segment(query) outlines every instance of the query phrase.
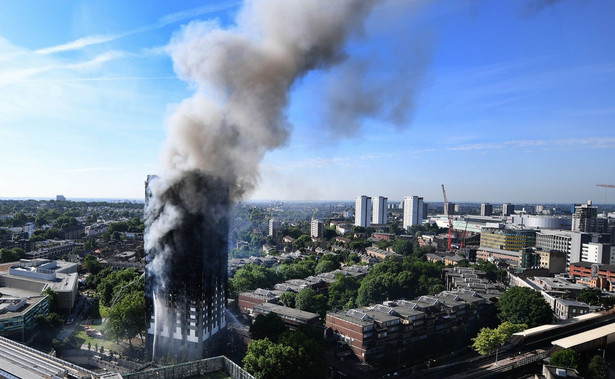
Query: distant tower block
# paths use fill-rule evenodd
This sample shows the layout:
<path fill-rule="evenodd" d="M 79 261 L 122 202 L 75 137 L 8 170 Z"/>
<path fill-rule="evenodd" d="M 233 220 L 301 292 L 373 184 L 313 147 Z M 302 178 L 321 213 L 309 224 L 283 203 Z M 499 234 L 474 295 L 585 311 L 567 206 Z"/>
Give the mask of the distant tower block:
<path fill-rule="evenodd" d="M 355 226 L 367 227 L 370 226 L 371 197 L 365 196 L 366 195 L 356 196 L 355 205 Z"/>
<path fill-rule="evenodd" d="M 272 217 L 269 221 L 268 235 L 275 238 L 276 237 L 278 236 L 280 226 L 280 222 L 277 220 L 273 218 Z"/>
<path fill-rule="evenodd" d="M 408 196 L 404 197 L 403 202 L 403 229 L 408 230 L 412 225 L 421 224 L 424 216 L 423 215 L 424 210 L 423 203 L 423 198 L 415 195 L 416 196 Z"/>
<path fill-rule="evenodd" d="M 455 203 L 447 202 L 448 203 L 444 203 L 443 212 L 444 210 L 444 215 L 447 216 L 451 215 L 451 216 L 455 214 Z"/>
<path fill-rule="evenodd" d="M 481 205 L 481 216 L 491 216 L 493 212 L 493 206 L 489 203 L 484 203 L 482 204 Z"/>
<path fill-rule="evenodd" d="M 312 238 L 322 239 L 324 236 L 324 222 L 318 219 L 312 219 L 311 224 L 311 233 L 310 233 Z"/>
<path fill-rule="evenodd" d="M 502 216 L 509 216 L 513 214 L 515 210 L 515 208 L 514 204 L 508 203 L 504 203 L 502 206 Z"/>
<path fill-rule="evenodd" d="M 372 197 L 373 208 L 372 213 L 372 224 L 387 224 L 387 208 L 388 199 L 382 196 Z"/>
<path fill-rule="evenodd" d="M 598 231 L 597 224 L 597 206 L 592 206 L 592 202 L 590 199 L 586 204 L 578 205 L 574 205 L 574 212 L 572 216 L 572 225 L 571 230 L 577 232 L 585 232 L 589 233 Z"/>
<path fill-rule="evenodd" d="M 228 236 L 229 227 L 228 218 L 230 206 L 227 186 L 217 178 L 194 172 L 187 175 L 179 182 L 153 197 L 151 187 L 156 178 L 151 175 L 146 183 L 146 240 L 153 238 L 154 233 L 160 233 L 155 245 L 147 250 L 146 289 L 147 351 L 150 358 L 166 357 L 170 354 L 176 361 L 200 359 L 210 355 L 210 343 L 214 336 L 226 327 L 225 310 L 226 305 Z M 161 232 L 151 226 L 156 223 L 169 227 Z M 170 209 L 180 209 L 180 212 L 171 213 Z M 165 220 L 169 215 L 173 214 L 172 219 Z"/>

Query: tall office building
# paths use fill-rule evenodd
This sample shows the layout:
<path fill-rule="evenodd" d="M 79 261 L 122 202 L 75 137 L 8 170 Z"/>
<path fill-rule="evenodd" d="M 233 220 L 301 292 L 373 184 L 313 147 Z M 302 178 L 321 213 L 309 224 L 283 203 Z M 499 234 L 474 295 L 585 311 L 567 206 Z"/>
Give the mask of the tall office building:
<path fill-rule="evenodd" d="M 446 216 L 455 214 L 455 204 L 450 202 L 446 202 L 448 203 L 444 203 L 444 215 Z"/>
<path fill-rule="evenodd" d="M 515 208 L 514 204 L 508 203 L 504 203 L 502 206 L 502 216 L 508 216 L 514 213 L 515 209 Z"/>
<path fill-rule="evenodd" d="M 597 207 L 592 205 L 591 199 L 586 204 L 578 205 L 574 205 L 574 212 L 572 216 L 572 225 L 571 230 L 578 232 L 597 232 Z"/>
<path fill-rule="evenodd" d="M 489 203 L 484 203 L 482 204 L 481 205 L 481 216 L 491 216 L 493 212 L 493 206 Z"/>
<path fill-rule="evenodd" d="M 226 291 L 228 279 L 227 262 L 228 251 L 229 213 L 230 207 L 228 187 L 221 179 L 196 172 L 186 174 L 180 181 L 168 186 L 157 185 L 160 179 L 149 175 L 146 184 L 145 214 L 146 218 L 145 241 L 146 260 L 145 287 L 147 329 L 146 336 L 147 354 L 151 360 L 169 356 L 178 362 L 199 359 L 215 353 L 217 336 L 226 326 Z"/>
<path fill-rule="evenodd" d="M 404 197 L 403 201 L 404 205 L 403 206 L 404 210 L 403 215 L 403 228 L 407 230 L 413 225 L 421 224 L 423 219 L 423 198 L 415 195 L 416 196 L 408 196 Z"/>
<path fill-rule="evenodd" d="M 318 219 L 312 219 L 311 222 L 311 231 L 310 236 L 313 238 L 317 238 L 322 239 L 324 235 L 324 222 Z"/>
<path fill-rule="evenodd" d="M 370 220 L 371 202 L 371 198 L 365 195 L 361 195 L 356 197 L 355 204 L 355 226 L 359 226 L 366 227 L 370 226 Z"/>
<path fill-rule="evenodd" d="M 422 220 L 424 220 L 428 218 L 428 208 L 429 204 L 427 203 L 423 203 L 423 209 Z"/>
<path fill-rule="evenodd" d="M 387 224 L 387 208 L 388 199 L 382 196 L 372 197 L 373 210 L 372 208 L 372 224 Z"/>

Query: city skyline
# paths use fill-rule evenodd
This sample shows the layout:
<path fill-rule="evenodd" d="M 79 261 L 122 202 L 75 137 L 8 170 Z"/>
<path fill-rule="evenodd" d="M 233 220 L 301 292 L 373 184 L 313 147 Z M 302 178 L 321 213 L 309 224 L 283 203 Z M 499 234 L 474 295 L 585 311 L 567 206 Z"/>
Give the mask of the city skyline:
<path fill-rule="evenodd" d="M 362 35 L 347 44 L 347 60 L 337 67 L 310 73 L 293 87 L 286 115 L 293 131 L 283 148 L 267 153 L 262 163 L 260 184 L 247 199 L 312 200 L 352 200 L 358 193 L 383 195 L 393 200 L 418 192 L 428 202 L 442 201 L 440 187 L 444 182 L 451 202 L 530 203 L 615 203 L 615 191 L 595 186 L 599 183 L 614 184 L 612 163 L 615 159 L 615 61 L 610 36 L 615 34 L 615 5 L 607 2 L 556 1 L 552 2 L 528 1 L 497 3 L 477 2 L 385 1 L 373 11 Z M 160 2 L 149 9 L 119 2 L 42 4 L 26 1 L 5 5 L 0 16 L 0 158 L 5 164 L 0 167 L 0 198 L 19 197 L 115 198 L 140 199 L 146 175 L 159 172 L 159 155 L 166 136 L 165 119 L 180 102 L 194 93 L 194 87 L 178 78 L 167 52 L 172 48 L 173 40 L 188 23 L 207 22 L 214 28 L 214 18 L 224 30 L 233 24 L 241 1 L 184 2 L 180 5 Z"/>

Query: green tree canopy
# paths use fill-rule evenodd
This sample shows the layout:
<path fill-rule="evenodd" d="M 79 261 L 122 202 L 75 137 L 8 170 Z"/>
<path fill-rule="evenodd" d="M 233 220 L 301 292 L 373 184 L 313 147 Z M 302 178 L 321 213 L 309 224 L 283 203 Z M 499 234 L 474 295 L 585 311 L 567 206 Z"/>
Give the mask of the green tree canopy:
<path fill-rule="evenodd" d="M 279 338 L 279 342 L 275 343 L 267 338 L 252 341 L 248 347 L 248 351 L 243 360 L 245 369 L 257 378 L 281 378 L 314 379 L 326 377 L 326 368 L 324 356 L 324 344 L 321 333 L 312 333 L 308 330 L 300 329 L 296 331 L 286 331 Z"/>
<path fill-rule="evenodd" d="M 47 295 L 48 297 L 49 306 L 49 310 L 52 314 L 53 313 L 57 312 L 58 308 L 58 293 L 51 288 L 52 287 L 47 287 L 42 293 L 43 295 Z"/>
<path fill-rule="evenodd" d="M 388 299 L 411 298 L 425 294 L 433 294 L 442 291 L 444 288 L 441 278 L 442 263 L 429 262 L 407 256 L 401 262 L 388 258 L 383 262 L 376 264 L 362 280 L 358 290 L 356 302 L 360 306 L 382 301 Z"/>
<path fill-rule="evenodd" d="M 3 248 L 1 249 L 0 250 L 0 263 L 5 263 L 18 261 L 26 257 L 24 250 L 20 248 L 13 248 L 9 249 L 7 248 Z"/>
<path fill-rule="evenodd" d="M 398 238 L 393 244 L 392 247 L 394 251 L 398 254 L 400 254 L 406 256 L 411 255 L 413 252 L 413 244 L 411 240 L 407 239 Z"/>
<path fill-rule="evenodd" d="M 285 292 L 280 295 L 280 299 L 284 305 L 288 307 L 295 308 L 296 304 L 295 306 L 296 293 L 291 291 L 286 291 L 288 292 Z"/>
<path fill-rule="evenodd" d="M 588 376 L 587 374 L 588 379 L 604 379 L 608 378 L 608 365 L 606 361 L 599 355 L 595 355 L 591 360 L 588 366 Z"/>
<path fill-rule="evenodd" d="M 236 297 L 239 292 L 254 290 L 258 288 L 267 288 L 273 285 L 279 281 L 279 277 L 274 270 L 268 268 L 257 264 L 248 264 L 237 270 L 229 281 L 230 288 L 232 296 Z"/>
<path fill-rule="evenodd" d="M 309 287 L 307 287 L 298 292 L 295 299 L 295 305 L 297 309 L 318 314 L 323 320 L 326 316 L 327 298 L 325 295 L 316 293 L 314 290 Z"/>
<path fill-rule="evenodd" d="M 578 369 L 579 363 L 579 359 L 577 354 L 574 350 L 570 349 L 563 349 L 565 350 L 560 350 L 552 354 L 550 358 L 551 365 L 558 367 L 565 368 L 571 368 Z"/>
<path fill-rule="evenodd" d="M 337 274 L 335 281 L 330 286 L 328 292 L 328 301 L 327 305 L 328 309 L 350 309 L 356 307 L 355 299 L 356 299 L 360 284 L 359 280 L 354 277 L 341 274 Z"/>
<path fill-rule="evenodd" d="M 286 331 L 285 325 L 282 319 L 276 314 L 271 312 L 266 315 L 257 315 L 254 321 L 250 327 L 250 335 L 253 340 L 268 338 L 273 342 L 277 342 L 280 335 Z"/>
<path fill-rule="evenodd" d="M 528 324 L 529 328 L 551 323 L 552 321 L 552 311 L 550 307 L 539 292 L 527 287 L 520 287 L 516 286 L 506 290 L 497 303 L 497 307 L 499 312 L 498 316 L 501 320 L 516 324 Z"/>
<path fill-rule="evenodd" d="M 508 322 L 504 322 L 497 328 L 494 329 L 490 328 L 482 328 L 473 340 L 473 344 L 472 346 L 479 354 L 484 355 L 491 353 L 498 349 L 506 343 L 514 333 L 527 329 L 527 325 L 523 324 L 513 324 Z"/>
<path fill-rule="evenodd" d="M 602 301 L 601 302 L 602 293 L 600 289 L 594 288 L 585 288 L 579 293 L 578 300 L 587 303 L 587 304 L 596 306 L 601 305 Z"/>
<path fill-rule="evenodd" d="M 137 336 L 143 340 L 146 324 L 143 316 L 145 313 L 145 298 L 144 289 L 137 286 L 131 290 L 125 288 L 119 296 L 118 300 L 113 304 L 109 310 L 105 328 L 109 335 L 118 340 L 128 340 L 130 345 L 132 345 L 131 340 Z"/>
<path fill-rule="evenodd" d="M 298 355 L 291 346 L 274 343 L 267 338 L 257 340 L 253 340 L 248 346 L 248 350 L 243 360 L 245 370 L 259 379 L 284 379 L 292 377 L 297 377 L 296 372 L 301 363 Z"/>
<path fill-rule="evenodd" d="M 316 264 L 315 271 L 316 274 L 320 274 L 330 272 L 335 270 L 339 268 L 339 264 L 332 260 L 322 259 Z"/>

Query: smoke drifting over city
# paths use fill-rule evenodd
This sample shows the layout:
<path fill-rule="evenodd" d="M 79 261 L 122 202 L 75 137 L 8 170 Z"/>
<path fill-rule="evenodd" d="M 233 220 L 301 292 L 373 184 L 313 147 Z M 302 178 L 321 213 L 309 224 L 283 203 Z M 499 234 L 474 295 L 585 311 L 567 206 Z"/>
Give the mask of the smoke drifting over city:
<path fill-rule="evenodd" d="M 175 336 L 176 318 L 183 318 L 202 302 L 212 304 L 225 291 L 228 218 L 230 204 L 240 199 L 255 186 L 258 180 L 258 166 L 265 153 L 284 144 L 289 135 L 290 125 L 284 112 L 288 105 L 290 88 L 311 70 L 328 68 L 343 61 L 345 57 L 343 47 L 351 36 L 359 30 L 374 5 L 375 1 L 340 0 L 336 1 L 324 0 L 300 1 L 271 0 L 246 2 L 239 14 L 235 28 L 224 29 L 214 22 L 192 22 L 173 38 L 168 48 L 178 75 L 196 87 L 195 95 L 178 105 L 168 120 L 168 138 L 163 150 L 161 178 L 148 180 L 147 194 L 145 247 L 148 252 L 148 283 L 155 324 L 151 325 L 155 355 L 159 336 L 168 337 Z M 205 314 L 197 318 L 214 322 L 198 324 L 204 335 L 213 334 L 225 325 L 224 316 L 208 306 Z M 179 285 L 189 279 L 193 283 L 203 283 L 202 299 L 192 295 L 190 285 Z M 174 342 L 174 349 L 183 349 L 184 345 Z M 196 257 L 191 265 L 188 253 Z"/>
<path fill-rule="evenodd" d="M 311 70 L 329 67 L 344 60 L 343 47 L 347 40 L 362 24 L 375 2 L 347 0 L 333 2 L 324 0 L 291 2 L 280 0 L 247 2 L 237 19 L 237 27 L 224 30 L 214 22 L 194 22 L 187 25 L 172 41 L 169 47 L 176 71 L 180 77 L 196 85 L 196 94 L 179 105 L 169 120 L 169 137 L 163 153 L 164 176 L 197 169 L 222 178 L 229 184 L 232 199 L 237 199 L 253 188 L 258 178 L 258 165 L 266 151 L 280 147 L 288 138 L 290 127 L 284 111 L 289 102 L 289 92 L 293 84 Z"/>

